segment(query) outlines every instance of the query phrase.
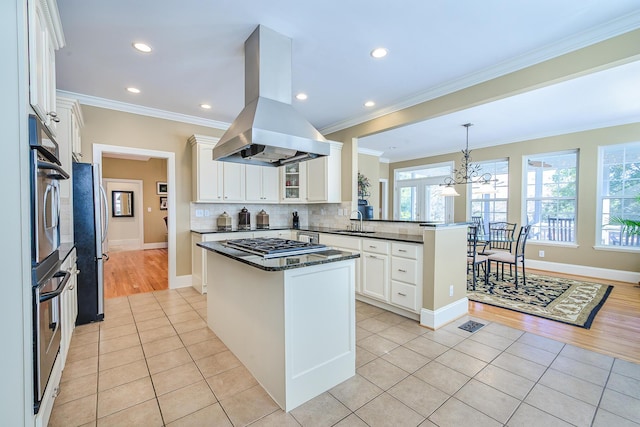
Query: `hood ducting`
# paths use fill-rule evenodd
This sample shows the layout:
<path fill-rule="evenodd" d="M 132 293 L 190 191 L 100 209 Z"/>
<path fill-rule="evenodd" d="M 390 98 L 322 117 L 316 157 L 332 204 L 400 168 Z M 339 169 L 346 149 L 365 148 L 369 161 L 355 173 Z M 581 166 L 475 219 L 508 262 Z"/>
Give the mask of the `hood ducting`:
<path fill-rule="evenodd" d="M 291 82 L 291 39 L 290 39 L 260 24 L 245 42 L 245 107 L 216 145 L 213 151 L 213 160 L 253 164 L 265 166 L 279 166 L 289 163 L 294 163 L 328 155 L 330 147 L 326 140 L 291 104 L 292 87 Z"/>

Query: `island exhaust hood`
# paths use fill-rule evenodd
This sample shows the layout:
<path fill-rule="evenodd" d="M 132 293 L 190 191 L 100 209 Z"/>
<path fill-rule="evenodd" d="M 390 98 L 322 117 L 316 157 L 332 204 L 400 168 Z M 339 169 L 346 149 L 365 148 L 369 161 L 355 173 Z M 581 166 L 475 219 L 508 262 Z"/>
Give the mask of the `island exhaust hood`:
<path fill-rule="evenodd" d="M 292 67 L 291 57 L 292 43 L 290 39 L 260 24 L 245 42 L 245 107 L 213 149 L 213 160 L 269 166 L 281 166 L 288 163 L 294 163 L 328 155 L 330 146 L 320 132 L 295 110 L 291 104 L 292 87 L 291 82 Z"/>

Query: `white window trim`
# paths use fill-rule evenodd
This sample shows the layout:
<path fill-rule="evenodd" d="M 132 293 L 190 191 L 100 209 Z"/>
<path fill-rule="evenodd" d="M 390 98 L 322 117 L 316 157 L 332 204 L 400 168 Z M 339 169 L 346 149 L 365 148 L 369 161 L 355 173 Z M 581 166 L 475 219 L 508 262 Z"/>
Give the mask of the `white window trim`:
<path fill-rule="evenodd" d="M 522 175 L 521 179 L 522 183 L 521 192 L 521 224 L 528 224 L 527 205 L 528 200 L 527 193 L 528 179 L 527 181 L 528 161 L 528 157 L 542 156 L 550 154 L 555 155 L 572 154 L 576 154 L 576 192 L 575 201 L 576 201 L 574 225 L 575 226 L 574 233 L 575 242 L 560 243 L 569 246 L 574 245 L 578 246 L 578 233 L 579 213 L 578 209 L 579 205 L 579 191 L 580 169 L 580 149 L 571 149 L 567 150 L 554 151 L 532 154 L 522 155 Z M 549 240 L 527 240 L 527 244 L 550 244 L 555 246 L 556 245 Z"/>
<path fill-rule="evenodd" d="M 428 169 L 449 166 L 452 174 L 455 167 L 455 161 L 446 161 L 444 162 L 434 163 L 395 169 L 393 174 L 394 178 L 393 184 L 394 188 L 393 190 L 394 195 L 392 216 L 393 220 L 398 220 L 400 205 L 400 195 L 398 190 L 400 182 L 412 182 L 418 180 L 424 179 L 422 178 L 417 179 L 415 178 L 402 180 L 398 180 L 398 174 L 404 172 L 409 172 L 417 170 Z M 447 200 L 448 210 L 450 214 L 446 221 L 447 223 L 453 221 L 454 215 L 454 204 L 452 200 Z M 431 179 L 429 178 L 424 178 L 425 179 Z"/>
<path fill-rule="evenodd" d="M 473 197 L 471 184 L 467 184 L 467 192 L 468 196 L 466 202 L 466 217 L 469 222 L 471 220 L 472 210 L 472 197 Z M 509 184 L 508 189 L 511 185 L 511 180 L 509 175 L 511 170 L 510 165 L 510 157 L 501 158 L 484 161 L 479 162 L 475 162 L 479 164 L 484 164 L 500 162 L 506 161 L 508 170 L 507 176 L 509 177 Z M 508 219 L 509 211 L 508 206 L 510 197 L 508 195 L 506 199 L 491 199 L 491 201 L 501 201 L 503 200 L 507 202 L 507 210 L 506 214 Z M 491 177 L 495 179 L 495 175 Z"/>
<path fill-rule="evenodd" d="M 597 186 L 596 215 L 595 234 L 594 232 L 595 239 L 593 248 L 596 250 L 635 253 L 640 253 L 640 247 L 619 246 L 611 245 L 603 245 L 599 243 L 602 230 L 602 184 L 603 178 L 602 174 L 604 153 L 603 153 L 605 149 L 615 146 L 630 146 L 638 144 L 638 141 L 624 143 L 598 146 L 597 171 Z"/>

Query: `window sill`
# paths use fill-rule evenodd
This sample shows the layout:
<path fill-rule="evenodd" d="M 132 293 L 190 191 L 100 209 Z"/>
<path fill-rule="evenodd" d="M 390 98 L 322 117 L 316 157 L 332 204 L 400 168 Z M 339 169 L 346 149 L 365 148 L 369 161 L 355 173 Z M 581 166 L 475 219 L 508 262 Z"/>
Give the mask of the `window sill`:
<path fill-rule="evenodd" d="M 635 253 L 640 253 L 640 247 L 617 246 L 610 245 L 606 246 L 602 245 L 597 245 L 592 247 L 595 250 L 608 251 L 620 252 Z"/>
<path fill-rule="evenodd" d="M 527 246 L 533 245 L 540 246 L 546 246 L 559 247 L 570 248 L 574 249 L 579 247 L 579 245 L 574 242 L 561 242 L 543 241 L 527 240 Z"/>

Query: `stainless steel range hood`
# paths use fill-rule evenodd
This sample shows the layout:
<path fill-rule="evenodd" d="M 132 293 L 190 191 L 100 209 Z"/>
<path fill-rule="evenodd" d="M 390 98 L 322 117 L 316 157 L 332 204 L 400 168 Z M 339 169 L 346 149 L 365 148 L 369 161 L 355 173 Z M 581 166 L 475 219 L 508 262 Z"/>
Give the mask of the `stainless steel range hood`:
<path fill-rule="evenodd" d="M 291 104 L 291 39 L 290 39 L 260 24 L 245 42 L 245 107 L 214 148 L 213 153 L 214 160 L 244 163 L 266 166 L 276 166 L 308 160 L 329 154 L 329 145 L 320 132 L 295 110 Z"/>

